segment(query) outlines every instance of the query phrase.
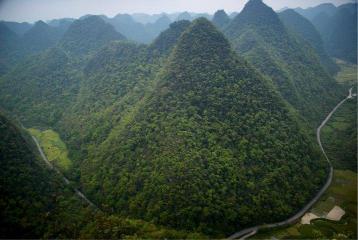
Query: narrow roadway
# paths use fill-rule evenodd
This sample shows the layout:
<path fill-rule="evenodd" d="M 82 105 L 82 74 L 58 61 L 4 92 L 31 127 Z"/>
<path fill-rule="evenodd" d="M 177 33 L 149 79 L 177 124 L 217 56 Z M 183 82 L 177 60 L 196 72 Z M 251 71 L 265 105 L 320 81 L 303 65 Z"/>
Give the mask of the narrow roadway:
<path fill-rule="evenodd" d="M 70 181 L 51 163 L 47 158 L 42 149 L 37 139 L 33 136 L 32 137 L 32 138 L 34 141 L 42 158 L 48 166 L 49 168 L 53 170 L 62 177 L 62 178 L 66 184 L 66 185 L 70 185 Z M 80 191 L 76 188 L 72 187 L 76 195 L 85 201 L 87 204 L 96 209 L 98 209 L 98 207 L 92 202 Z"/>
<path fill-rule="evenodd" d="M 245 239 L 256 234 L 260 229 L 265 229 L 288 225 L 294 222 L 306 213 L 319 199 L 327 189 L 330 185 L 333 177 L 333 168 L 331 162 L 328 157 L 322 145 L 320 137 L 321 130 L 329 120 L 336 110 L 346 101 L 357 94 L 352 94 L 352 88 L 351 88 L 347 97 L 337 104 L 333 109 L 327 116 L 321 124 L 317 129 L 316 133 L 317 137 L 317 141 L 319 145 L 321 150 L 329 164 L 330 168 L 329 175 L 325 184 L 321 189 L 310 202 L 303 207 L 300 211 L 290 218 L 283 221 L 277 223 L 267 224 L 247 228 L 235 233 L 228 237 L 228 239 Z"/>

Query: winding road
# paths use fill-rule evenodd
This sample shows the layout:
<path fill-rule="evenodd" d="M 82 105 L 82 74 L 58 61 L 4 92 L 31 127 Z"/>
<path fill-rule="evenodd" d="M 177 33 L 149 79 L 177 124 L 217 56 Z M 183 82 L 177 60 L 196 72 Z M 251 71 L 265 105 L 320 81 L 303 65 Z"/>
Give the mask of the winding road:
<path fill-rule="evenodd" d="M 51 170 L 53 170 L 62 177 L 62 178 L 66 184 L 66 185 L 70 185 L 70 181 L 51 163 L 47 158 L 42 149 L 36 137 L 32 136 L 32 138 L 34 141 L 42 158 Z M 98 209 L 98 207 L 92 202 L 80 191 L 76 188 L 72 187 L 76 195 L 86 202 L 88 205 L 96 209 Z M 23 125 L 22 127 L 24 128 Z"/>
<path fill-rule="evenodd" d="M 343 103 L 349 99 L 353 98 L 357 94 L 352 94 L 352 88 L 350 88 L 348 96 L 338 103 L 328 115 L 317 129 L 316 134 L 318 143 L 322 152 L 329 164 L 330 168 L 329 175 L 326 182 L 319 192 L 315 196 L 311 201 L 307 204 L 298 212 L 293 216 L 283 221 L 277 223 L 267 224 L 251 227 L 240 231 L 235 233 L 228 237 L 228 239 L 245 239 L 256 234 L 259 230 L 263 229 L 267 229 L 276 227 L 288 225 L 293 223 L 307 212 L 319 199 L 331 184 L 333 176 L 333 168 L 331 162 L 328 157 L 322 145 L 320 136 L 321 130 L 329 120 L 334 113 Z"/>

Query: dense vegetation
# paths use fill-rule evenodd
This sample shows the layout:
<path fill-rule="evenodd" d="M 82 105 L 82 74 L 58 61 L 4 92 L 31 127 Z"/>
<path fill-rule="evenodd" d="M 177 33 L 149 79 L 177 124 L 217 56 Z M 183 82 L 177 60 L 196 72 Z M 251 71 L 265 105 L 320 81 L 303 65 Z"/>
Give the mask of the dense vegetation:
<path fill-rule="evenodd" d="M 23 24 L 9 24 L 9 22 L 0 22 L 0 31 L 1 35 L 0 40 L 1 45 L 0 52 L 0 76 L 6 73 L 13 68 L 13 66 L 20 62 L 25 58 L 34 54 L 38 53 L 56 45 L 57 43 L 64 33 L 65 29 L 60 27 L 52 27 L 48 25 L 42 21 L 38 21 L 28 29 L 26 24 L 25 27 L 28 30 L 21 34 L 17 33 L 23 28 Z"/>
<path fill-rule="evenodd" d="M 323 218 L 319 219 L 311 220 L 311 224 L 305 225 L 298 223 L 291 226 L 259 232 L 254 238 L 259 239 L 277 238 L 278 239 L 332 239 L 336 238 L 345 239 L 357 239 L 357 137 L 357 111 L 356 107 L 357 101 L 357 97 L 346 101 L 333 115 L 329 121 L 322 130 L 321 137 L 323 146 L 334 167 L 334 177 L 330 187 L 318 202 L 314 205 L 310 211 L 318 216 L 323 217 L 336 205 L 340 206 L 346 213 L 341 220 L 337 222 L 328 220 Z M 355 86 L 352 93 L 356 93 L 357 69 L 357 65 L 353 65 L 340 60 L 336 62 L 339 64 L 341 70 L 336 78 L 337 82 L 342 85 L 347 90 L 353 86 Z"/>
<path fill-rule="evenodd" d="M 32 126 L 41 125 L 46 126 L 54 124 L 61 116 L 66 107 L 73 102 L 75 94 L 78 90 L 79 81 L 77 75 L 75 59 L 70 59 L 61 48 L 52 48 L 40 54 L 29 58 L 28 58 L 18 65 L 0 80 L 0 97 L 3 107 L 12 112 L 20 118 L 26 126 L 30 122 Z"/>
<path fill-rule="evenodd" d="M 339 58 L 353 63 L 357 63 L 357 3 L 349 3 L 340 6 L 334 9 L 333 13 L 329 14 L 324 11 L 322 11 L 313 18 L 312 21 L 320 33 L 323 39 L 326 50 L 331 56 Z"/>
<path fill-rule="evenodd" d="M 226 39 L 204 18 L 195 21 L 181 37 L 170 58 L 169 62 L 160 76 L 154 94 L 149 95 L 131 120 L 116 128 L 102 144 L 90 151 L 88 159 L 83 165 L 81 179 L 84 189 L 101 202 L 105 203 L 115 211 L 123 214 L 154 221 L 177 228 L 202 231 L 209 234 L 215 234 L 227 231 L 234 231 L 236 227 L 280 219 L 296 211 L 325 179 L 325 163 L 290 113 L 281 99 L 272 89 L 269 83 L 244 61 L 236 57 Z M 304 191 L 297 193 L 297 184 L 306 186 Z M 285 183 L 272 185 L 283 179 Z M 288 178 L 294 171 L 295 175 L 292 179 Z M 262 211 L 250 211 L 253 207 Z"/>
<path fill-rule="evenodd" d="M 36 148 L 28 135 L 7 119 L 4 115 L 0 113 L 0 160 L 1 164 L 0 175 L 0 192 L 2 197 L 0 201 L 0 238 L 94 238 L 98 239 L 123 238 L 161 238 L 165 237 L 174 238 L 205 238 L 205 236 L 196 233 L 180 232 L 156 226 L 147 222 L 122 218 L 112 215 L 107 215 L 103 213 L 85 205 L 73 192 L 54 171 L 49 170 L 36 153 Z"/>
<path fill-rule="evenodd" d="M 325 127 L 322 132 L 322 142 L 326 149 L 326 151 L 329 155 L 334 167 L 337 169 L 350 170 L 356 172 L 357 170 L 357 96 L 345 102 L 332 117 Z M 357 94 L 357 65 L 350 64 L 342 61 L 337 61 L 341 69 L 339 73 L 336 77 L 337 82 L 346 88 L 346 94 L 348 94 L 348 89 L 353 88 L 352 93 Z"/>
<path fill-rule="evenodd" d="M 324 48 L 323 41 L 319 33 L 310 21 L 306 19 L 302 16 L 293 10 L 289 9 L 279 13 L 279 16 L 281 20 L 285 25 L 288 28 L 299 35 L 303 39 L 309 43 L 316 51 L 320 59 L 320 63 L 326 68 L 326 70 L 333 74 L 337 73 L 339 69 L 337 65 L 333 61 L 327 54 Z"/>
<path fill-rule="evenodd" d="M 243 56 L 263 73 L 270 77 L 276 88 L 286 100 L 306 118 L 313 126 L 317 126 L 320 121 L 325 115 L 334 105 L 338 99 L 337 97 L 340 93 L 339 88 L 335 83 L 334 79 L 327 74 L 320 64 L 319 59 L 313 48 L 309 45 L 301 42 L 293 35 L 288 32 L 276 13 L 269 7 L 264 4 L 261 0 L 251 0 L 245 6 L 241 13 L 233 20 L 225 31 L 226 34 L 231 41 L 236 51 Z"/>
<path fill-rule="evenodd" d="M 212 21 L 214 25 L 220 29 L 223 29 L 227 27 L 231 20 L 224 10 L 218 10 L 214 15 Z"/>
<path fill-rule="evenodd" d="M 215 14 L 212 25 L 205 17 L 193 21 L 183 20 L 169 24 L 171 20 L 163 15 L 151 23 L 137 25 L 130 15 L 119 14 L 113 18 L 89 15 L 78 19 L 60 19 L 47 23 L 39 22 L 25 33 L 43 39 L 56 36 L 56 40 L 45 41 L 28 56 L 17 45 L 24 38 L 11 30 L 14 26 L 0 23 L 0 41 L 6 48 L 0 48 L 0 106 L 17 118 L 37 136 L 48 157 L 72 182 L 68 187 L 59 176 L 45 168 L 32 143 L 21 136 L 22 132 L 5 118 L 1 116 L 0 128 L 7 137 L 0 140 L 0 156 L 4 163 L 1 188 L 10 197 L 0 201 L 4 226 L 15 226 L 0 231 L 3 237 L 63 238 L 186 238 L 223 237 L 244 227 L 281 220 L 293 214 L 311 199 L 326 179 L 328 167 L 312 137 L 313 129 L 343 94 L 325 69 L 330 61 L 322 48 L 322 43 L 314 28 L 299 15 L 279 16 L 259 0 L 251 0 L 233 21 L 222 10 Z M 74 195 L 71 186 L 81 189 L 102 211 L 96 211 L 87 207 Z M 170 18 L 193 20 L 199 16 L 185 12 Z M 27 207 L 32 196 L 38 204 L 32 209 L 20 210 Z M 136 38 L 141 42 L 149 42 L 158 35 L 148 46 L 130 41 Z M 24 229 L 16 236 L 15 228 Z M 24 172 L 17 181 L 18 170 Z M 66 221 L 74 224 L 65 227 Z M 230 41 L 218 29 L 223 30 Z"/>
<path fill-rule="evenodd" d="M 348 169 L 352 171 L 357 171 L 357 114 L 356 108 L 357 104 L 356 97 L 355 99 L 350 100 L 337 111 L 325 128 L 322 133 L 322 143 L 326 146 L 326 150 L 329 155 L 331 160 L 335 168 L 342 169 Z"/>
<path fill-rule="evenodd" d="M 65 34 L 60 43 L 60 46 L 66 50 L 74 54 L 78 55 L 86 53 L 90 51 L 96 50 L 104 45 L 104 44 L 114 40 L 121 40 L 126 38 L 119 33 L 115 31 L 114 27 L 107 23 L 107 25 L 100 17 L 96 16 L 89 16 L 81 20 L 77 20 L 73 23 Z"/>
<path fill-rule="evenodd" d="M 357 173 L 347 170 L 335 170 L 333 180 L 331 185 L 327 191 L 317 203 L 313 207 L 311 211 L 319 216 L 324 215 L 332 209 L 335 205 L 339 205 L 345 212 L 345 214 L 340 221 L 333 221 L 322 218 L 311 220 L 311 224 L 305 224 L 297 223 L 291 226 L 274 229 L 260 232 L 252 237 L 252 239 L 273 239 L 271 238 L 280 239 L 357 239 Z"/>
<path fill-rule="evenodd" d="M 323 117 L 326 112 L 336 103 L 338 94 L 340 94 L 339 87 L 335 84 L 334 79 L 327 74 L 321 66 L 319 62 L 318 57 L 312 47 L 307 44 L 301 44 L 294 35 L 290 34 L 280 20 L 277 14 L 260 0 L 251 0 L 245 6 L 239 15 L 233 20 L 225 31 L 237 51 L 244 56 L 259 69 L 263 73 L 271 78 L 273 83 L 284 98 L 291 104 L 313 125 L 317 125 Z"/>

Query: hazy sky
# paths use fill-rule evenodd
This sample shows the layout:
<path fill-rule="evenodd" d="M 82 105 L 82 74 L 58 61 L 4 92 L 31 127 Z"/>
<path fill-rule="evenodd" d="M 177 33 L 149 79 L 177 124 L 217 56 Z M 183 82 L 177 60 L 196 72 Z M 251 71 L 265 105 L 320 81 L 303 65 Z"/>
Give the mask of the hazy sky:
<path fill-rule="evenodd" d="M 241 10 L 247 0 L 0 0 L 0 19 L 4 20 L 19 21 L 26 21 L 33 22 L 39 20 L 47 20 L 56 18 L 69 17 L 77 18 L 86 14 L 104 14 L 111 17 L 119 13 L 127 13 L 142 12 L 147 13 L 176 12 L 185 10 L 195 12 L 205 12 L 212 13 L 219 9 L 224 9 L 228 12 L 237 11 Z M 350 0 L 264 0 L 264 2 L 276 10 L 286 7 L 308 7 L 317 5 L 326 2 L 331 2 L 337 5 L 352 1 Z"/>

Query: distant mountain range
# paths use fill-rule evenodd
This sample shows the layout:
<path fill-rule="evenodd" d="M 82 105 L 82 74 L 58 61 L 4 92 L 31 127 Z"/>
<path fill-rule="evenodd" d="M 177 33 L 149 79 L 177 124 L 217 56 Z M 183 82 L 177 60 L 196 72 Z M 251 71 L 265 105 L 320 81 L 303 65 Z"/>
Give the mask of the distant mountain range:
<path fill-rule="evenodd" d="M 331 56 L 343 59 L 350 62 L 357 63 L 357 3 L 348 3 L 337 7 L 332 4 L 322 4 L 312 8 L 304 9 L 294 9 L 299 13 L 309 19 L 314 25 L 320 33 L 324 42 L 324 46 L 326 50 Z"/>

